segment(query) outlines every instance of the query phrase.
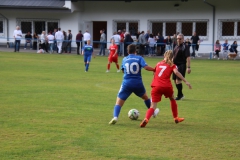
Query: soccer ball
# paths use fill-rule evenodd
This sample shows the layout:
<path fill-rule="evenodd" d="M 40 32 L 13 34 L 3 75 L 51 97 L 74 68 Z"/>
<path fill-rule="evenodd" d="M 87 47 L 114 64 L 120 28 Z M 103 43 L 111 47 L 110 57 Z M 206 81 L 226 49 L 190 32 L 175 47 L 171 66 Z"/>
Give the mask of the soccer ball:
<path fill-rule="evenodd" d="M 140 115 L 138 110 L 136 109 L 131 109 L 128 113 L 128 117 L 132 120 L 137 120 L 139 116 Z"/>

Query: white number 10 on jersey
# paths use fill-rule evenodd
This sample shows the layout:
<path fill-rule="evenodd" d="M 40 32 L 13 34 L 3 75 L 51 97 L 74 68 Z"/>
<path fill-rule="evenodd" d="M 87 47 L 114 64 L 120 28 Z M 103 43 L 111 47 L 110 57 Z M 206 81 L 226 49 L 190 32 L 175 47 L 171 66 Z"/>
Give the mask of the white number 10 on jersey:
<path fill-rule="evenodd" d="M 130 64 L 129 63 L 125 63 L 126 70 L 127 74 L 138 74 L 139 70 L 139 68 L 140 68 L 138 63 L 136 62 L 134 62 Z M 134 68 L 134 65 L 136 69 L 135 72 L 133 68 Z"/>

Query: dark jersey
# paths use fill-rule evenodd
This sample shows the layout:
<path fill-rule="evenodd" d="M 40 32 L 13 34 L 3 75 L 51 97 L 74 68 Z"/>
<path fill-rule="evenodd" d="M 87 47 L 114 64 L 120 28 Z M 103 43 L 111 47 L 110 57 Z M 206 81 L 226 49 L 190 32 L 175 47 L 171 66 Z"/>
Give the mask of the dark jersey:
<path fill-rule="evenodd" d="M 185 64 L 186 64 L 188 56 L 189 57 L 190 57 L 190 53 L 189 46 L 184 44 L 184 43 L 179 46 L 178 45 L 176 46 L 175 47 L 173 53 L 174 57 L 173 60 L 174 64 L 178 65 Z"/>

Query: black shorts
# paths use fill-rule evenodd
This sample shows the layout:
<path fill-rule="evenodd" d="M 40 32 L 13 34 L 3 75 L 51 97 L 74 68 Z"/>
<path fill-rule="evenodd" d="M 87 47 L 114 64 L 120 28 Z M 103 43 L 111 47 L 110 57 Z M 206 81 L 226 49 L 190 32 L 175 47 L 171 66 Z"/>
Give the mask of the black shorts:
<path fill-rule="evenodd" d="M 181 65 L 177 65 L 178 69 L 178 71 L 183 75 L 181 76 L 185 77 L 186 69 L 186 64 L 179 64 Z M 173 73 L 172 78 L 174 80 L 179 79 L 177 80 L 182 80 Z"/>

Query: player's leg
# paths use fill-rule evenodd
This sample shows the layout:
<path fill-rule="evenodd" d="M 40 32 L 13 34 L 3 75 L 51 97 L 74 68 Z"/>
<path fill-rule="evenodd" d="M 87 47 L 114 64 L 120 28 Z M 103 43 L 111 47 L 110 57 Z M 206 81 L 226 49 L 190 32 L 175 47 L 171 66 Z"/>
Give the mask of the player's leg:
<path fill-rule="evenodd" d="M 135 94 L 143 99 L 145 104 L 148 109 L 149 109 L 151 105 L 151 101 L 149 97 L 148 98 L 144 85 L 143 87 L 143 83 L 142 85 L 137 85 L 136 90 L 134 92 Z M 159 112 L 159 109 L 157 108 L 152 115 L 154 118 L 156 117 Z"/>
<path fill-rule="evenodd" d="M 118 59 L 119 58 L 114 58 L 113 60 L 116 66 L 117 70 L 117 72 L 120 72 L 119 68 Z"/>
<path fill-rule="evenodd" d="M 184 118 L 182 118 L 178 117 L 178 108 L 175 98 L 174 100 L 174 95 L 173 95 L 170 97 L 169 98 L 171 106 L 172 113 L 175 123 L 178 123 L 184 121 Z"/>
<path fill-rule="evenodd" d="M 105 72 L 109 72 L 111 63 L 111 59 L 109 58 L 107 66 L 107 71 Z"/>
<path fill-rule="evenodd" d="M 157 109 L 158 109 L 158 113 L 159 111 L 160 110 L 157 107 L 157 103 L 161 101 L 162 94 L 161 93 L 160 91 L 159 93 L 159 88 L 157 87 L 153 87 L 151 93 L 152 100 L 151 105 L 151 107 L 147 110 L 146 115 L 143 121 L 141 122 L 140 127 L 145 127 L 148 122 L 149 121 L 151 117 Z"/>
<path fill-rule="evenodd" d="M 124 104 L 124 103 L 129 96 L 130 96 L 132 92 L 126 87 L 128 86 L 125 86 L 121 85 L 116 101 L 116 103 L 114 107 L 113 116 L 112 120 L 108 123 L 111 124 L 115 124 L 118 120 L 119 115 L 122 107 Z"/>
<path fill-rule="evenodd" d="M 87 56 L 87 61 L 86 65 L 85 69 L 86 67 L 85 71 L 88 72 L 89 67 L 91 59 L 91 56 Z"/>
<path fill-rule="evenodd" d="M 180 100 L 184 98 L 184 96 L 182 90 L 183 89 L 182 80 L 179 78 L 174 74 L 172 75 L 175 77 L 173 77 L 175 80 L 176 87 L 178 91 L 177 98 L 176 96 L 175 100 Z M 185 77 L 186 67 L 186 66 L 187 65 L 183 64 L 178 66 L 178 70 L 183 76 L 184 77 Z"/>

